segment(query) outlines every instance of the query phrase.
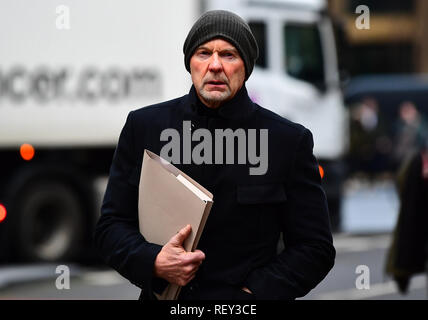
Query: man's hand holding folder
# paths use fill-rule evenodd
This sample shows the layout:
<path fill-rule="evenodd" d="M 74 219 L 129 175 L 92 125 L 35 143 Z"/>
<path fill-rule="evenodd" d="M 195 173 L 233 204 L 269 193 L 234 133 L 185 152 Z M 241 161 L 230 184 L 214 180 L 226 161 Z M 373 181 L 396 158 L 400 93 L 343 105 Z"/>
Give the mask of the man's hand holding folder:
<path fill-rule="evenodd" d="M 153 266 L 155 275 L 168 281 L 169 285 L 160 293 L 154 292 L 157 299 L 164 300 L 176 300 L 180 292 L 180 288 L 193 278 L 201 263 L 205 258 L 205 254 L 196 249 L 213 203 L 213 195 L 197 182 L 171 164 L 149 150 L 145 149 L 140 178 L 138 207 L 139 215 L 139 223 L 140 231 L 146 241 L 162 246 Z"/>
<path fill-rule="evenodd" d="M 205 258 L 205 254 L 201 250 L 196 250 L 193 252 L 187 252 L 183 247 L 183 242 L 190 234 L 192 226 L 188 225 L 182 229 L 165 244 L 155 260 L 154 269 L 155 275 L 166 280 L 170 283 L 176 284 L 180 286 L 184 286 L 194 278 L 197 271 L 202 262 Z"/>

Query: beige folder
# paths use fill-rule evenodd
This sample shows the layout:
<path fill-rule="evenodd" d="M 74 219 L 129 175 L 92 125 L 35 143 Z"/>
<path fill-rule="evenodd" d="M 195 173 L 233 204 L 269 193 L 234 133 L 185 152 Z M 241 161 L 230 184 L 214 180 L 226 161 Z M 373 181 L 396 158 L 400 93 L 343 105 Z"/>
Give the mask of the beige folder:
<path fill-rule="evenodd" d="M 164 245 L 181 229 L 190 223 L 192 228 L 191 232 L 187 239 L 184 241 L 183 246 L 186 251 L 195 251 L 213 203 L 213 195 L 207 190 L 191 178 L 168 162 L 157 155 L 148 150 L 145 150 L 143 160 L 139 188 L 138 214 L 139 216 L 139 228 L 141 233 L 147 241 L 155 244 Z M 157 295 L 158 299 L 165 300 L 176 300 L 181 289 L 178 285 L 170 284 L 161 295 Z"/>

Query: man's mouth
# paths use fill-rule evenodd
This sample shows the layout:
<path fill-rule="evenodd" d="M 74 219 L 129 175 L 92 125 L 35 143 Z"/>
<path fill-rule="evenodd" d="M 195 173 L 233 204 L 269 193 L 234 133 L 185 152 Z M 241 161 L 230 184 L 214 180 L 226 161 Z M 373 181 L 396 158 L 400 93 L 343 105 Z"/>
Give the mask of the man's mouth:
<path fill-rule="evenodd" d="M 222 86 L 226 85 L 226 83 L 222 81 L 218 80 L 213 80 L 206 82 L 206 83 L 213 86 Z"/>

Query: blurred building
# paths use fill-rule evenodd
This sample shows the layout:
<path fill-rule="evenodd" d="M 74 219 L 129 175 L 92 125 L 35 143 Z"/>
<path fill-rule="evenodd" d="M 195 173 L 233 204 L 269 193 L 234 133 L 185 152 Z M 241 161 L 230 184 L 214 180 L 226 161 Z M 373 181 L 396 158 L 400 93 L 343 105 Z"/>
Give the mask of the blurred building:
<path fill-rule="evenodd" d="M 328 0 L 330 14 L 333 18 L 337 35 L 340 68 L 347 71 L 352 76 L 362 74 L 385 73 L 419 73 L 428 72 L 428 14 L 428 1 L 424 0 Z M 356 13 L 356 9 L 360 4 L 368 7 L 370 11 L 370 29 L 359 29 L 356 24 L 357 18 L 363 13 Z"/>

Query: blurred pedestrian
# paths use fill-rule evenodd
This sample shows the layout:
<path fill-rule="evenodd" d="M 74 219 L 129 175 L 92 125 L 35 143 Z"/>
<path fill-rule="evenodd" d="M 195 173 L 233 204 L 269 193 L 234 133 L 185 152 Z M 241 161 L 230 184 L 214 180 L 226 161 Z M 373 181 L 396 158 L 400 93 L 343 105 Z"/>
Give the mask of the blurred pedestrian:
<path fill-rule="evenodd" d="M 427 272 L 428 262 L 428 144 L 403 163 L 399 172 L 397 180 L 400 202 L 400 210 L 386 262 L 386 273 L 393 277 L 396 282 L 401 293 L 406 293 L 408 289 L 411 277 L 416 274 Z"/>
<path fill-rule="evenodd" d="M 428 125 L 425 118 L 423 116 L 419 111 L 416 105 L 413 102 L 407 101 L 401 104 L 399 108 L 399 117 L 394 129 L 395 133 L 393 144 L 394 145 L 393 152 L 393 167 L 397 169 L 405 159 L 419 150 L 424 146 L 428 138 Z"/>
<path fill-rule="evenodd" d="M 391 140 L 387 133 L 387 125 L 384 119 L 380 115 L 379 105 L 377 100 L 373 97 L 367 96 L 360 102 L 351 108 L 351 141 L 348 159 L 353 173 L 361 174 L 364 173 L 371 180 L 375 178 L 377 174 L 388 171 L 388 159 L 392 145 Z"/>

